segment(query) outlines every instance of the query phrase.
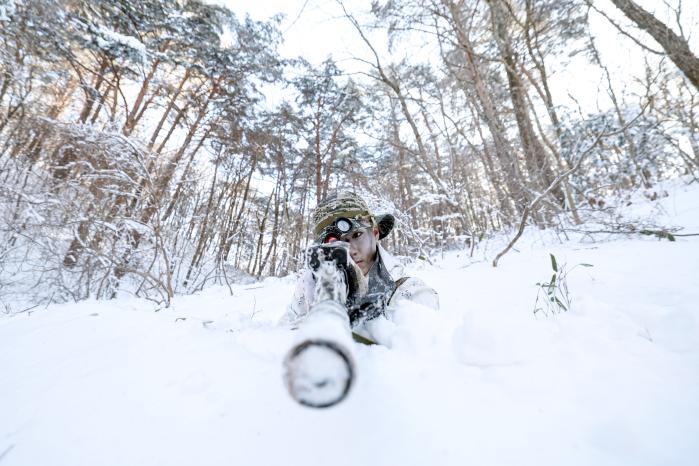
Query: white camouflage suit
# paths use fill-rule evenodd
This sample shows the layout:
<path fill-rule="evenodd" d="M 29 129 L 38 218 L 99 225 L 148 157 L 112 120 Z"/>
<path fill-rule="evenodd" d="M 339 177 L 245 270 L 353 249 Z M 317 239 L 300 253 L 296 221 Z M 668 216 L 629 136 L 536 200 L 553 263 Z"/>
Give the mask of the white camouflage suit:
<path fill-rule="evenodd" d="M 380 260 L 393 281 L 398 286 L 390 298 L 385 314 L 385 318 L 391 321 L 396 313 L 400 311 L 400 301 L 409 301 L 423 305 L 435 310 L 439 310 L 439 298 L 435 290 L 424 283 L 421 279 L 414 277 L 406 277 L 403 265 L 378 243 L 377 264 Z M 288 305 L 287 310 L 280 323 L 284 325 L 297 326 L 308 314 L 310 310 L 314 293 L 314 283 L 313 278 L 309 270 L 304 270 L 301 274 L 297 283 L 293 299 Z M 378 329 L 383 317 L 364 322 L 352 329 L 354 333 L 379 343 L 386 343 L 382 334 Z"/>

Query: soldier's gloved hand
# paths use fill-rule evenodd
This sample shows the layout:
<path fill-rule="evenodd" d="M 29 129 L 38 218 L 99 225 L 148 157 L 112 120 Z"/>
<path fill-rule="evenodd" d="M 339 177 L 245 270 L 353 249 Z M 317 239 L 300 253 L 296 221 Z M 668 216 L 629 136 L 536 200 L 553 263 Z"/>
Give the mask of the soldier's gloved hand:
<path fill-rule="evenodd" d="M 368 287 L 368 281 L 357 264 L 349 257 L 349 243 L 337 241 L 332 243 L 311 246 L 307 251 L 307 270 L 304 277 L 304 285 L 308 303 L 310 308 L 318 299 L 331 299 L 340 301 L 344 305 L 348 306 L 367 293 Z M 318 298 L 319 292 L 322 298 Z"/>
<path fill-rule="evenodd" d="M 380 316 L 385 315 L 387 304 L 386 295 L 383 293 L 371 293 L 358 298 L 349 308 L 350 323 L 353 328 L 365 322 L 371 321 Z"/>
<path fill-rule="evenodd" d="M 315 281 L 312 270 L 309 268 L 305 268 L 302 273 L 303 293 L 307 307 L 306 311 L 315 304 Z"/>
<path fill-rule="evenodd" d="M 359 266 L 350 258 L 348 258 L 348 280 L 353 280 L 353 283 L 349 283 L 349 289 L 354 291 L 354 299 L 357 299 L 367 294 L 368 290 L 368 279 L 364 275 Z"/>

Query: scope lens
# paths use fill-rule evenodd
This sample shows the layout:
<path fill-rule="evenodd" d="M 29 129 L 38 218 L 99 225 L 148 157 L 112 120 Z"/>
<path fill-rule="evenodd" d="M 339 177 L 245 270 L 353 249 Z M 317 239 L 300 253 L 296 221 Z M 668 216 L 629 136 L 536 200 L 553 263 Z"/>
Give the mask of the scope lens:
<path fill-rule="evenodd" d="M 336 223 L 337 228 L 342 232 L 345 233 L 351 230 L 351 224 L 348 220 L 344 219 L 339 219 Z"/>

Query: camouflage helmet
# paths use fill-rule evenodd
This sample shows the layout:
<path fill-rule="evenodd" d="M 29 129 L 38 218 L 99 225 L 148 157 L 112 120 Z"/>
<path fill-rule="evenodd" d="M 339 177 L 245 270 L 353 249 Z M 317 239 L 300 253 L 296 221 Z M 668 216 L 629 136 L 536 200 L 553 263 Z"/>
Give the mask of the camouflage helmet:
<path fill-rule="evenodd" d="M 318 237 L 332 222 L 341 217 L 354 218 L 366 217 L 366 220 L 373 226 L 378 226 L 379 230 L 379 239 L 385 238 L 390 232 L 394 225 L 395 219 L 392 214 L 388 214 L 377 217 L 371 212 L 366 202 L 356 193 L 349 191 L 339 191 L 330 195 L 321 201 L 316 207 L 312 214 L 313 228 L 314 236 Z"/>

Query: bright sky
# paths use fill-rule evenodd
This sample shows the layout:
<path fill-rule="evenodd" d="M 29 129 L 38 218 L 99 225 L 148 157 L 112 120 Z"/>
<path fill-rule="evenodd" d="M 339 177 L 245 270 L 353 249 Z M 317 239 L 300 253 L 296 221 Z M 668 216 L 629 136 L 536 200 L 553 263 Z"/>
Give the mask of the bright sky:
<path fill-rule="evenodd" d="M 286 16 L 281 25 L 285 41 L 279 51 L 286 57 L 302 56 L 310 62 L 318 64 L 332 54 L 341 67 L 349 71 L 364 67 L 351 57 L 359 57 L 371 60 L 370 53 L 346 18 L 336 0 L 207 0 L 227 6 L 241 16 L 248 14 L 254 19 L 263 20 L 281 12 Z M 639 47 L 621 35 L 600 15 L 593 12 L 591 16 L 591 29 L 596 36 L 603 62 L 608 66 L 616 83 L 632 82 L 634 76 L 642 76 L 644 71 L 643 55 Z M 605 108 L 607 103 L 596 100 L 599 93 L 604 101 L 605 92 L 598 93 L 598 88 L 607 86 L 601 79 L 601 73 L 581 56 L 572 59 L 564 71 L 559 71 L 558 80 L 554 76 L 551 82 L 557 102 L 567 101 L 567 105 L 576 105 L 569 99 L 568 94 L 574 94 L 587 111 L 594 111 L 600 105 Z M 691 35 L 690 46 L 699 54 L 699 45 L 696 34 L 691 34 L 699 18 L 699 2 L 695 0 L 683 0 L 683 29 Z M 656 14 L 660 19 L 676 28 L 665 2 L 675 5 L 679 0 L 636 0 L 640 5 Z M 370 0 L 344 0 L 345 7 L 360 20 L 370 7 Z M 595 5 L 606 11 L 621 24 L 628 25 L 627 21 L 609 0 L 596 0 Z M 634 31 L 634 36 L 652 48 L 660 48 L 648 36 Z M 378 43 L 384 40 L 382 36 L 373 36 L 372 41 Z"/>
<path fill-rule="evenodd" d="M 348 22 L 336 0 L 209 0 L 227 6 L 239 15 L 249 14 L 253 19 L 264 20 L 280 12 L 286 16 L 281 25 L 284 37 L 284 43 L 280 50 L 283 55 L 289 57 L 301 56 L 313 63 L 320 63 L 331 54 L 339 61 L 357 53 L 356 47 L 361 46 L 356 32 Z M 360 15 L 362 10 L 367 11 L 370 7 L 370 2 L 366 0 L 345 0 L 344 4 L 353 14 Z"/>

